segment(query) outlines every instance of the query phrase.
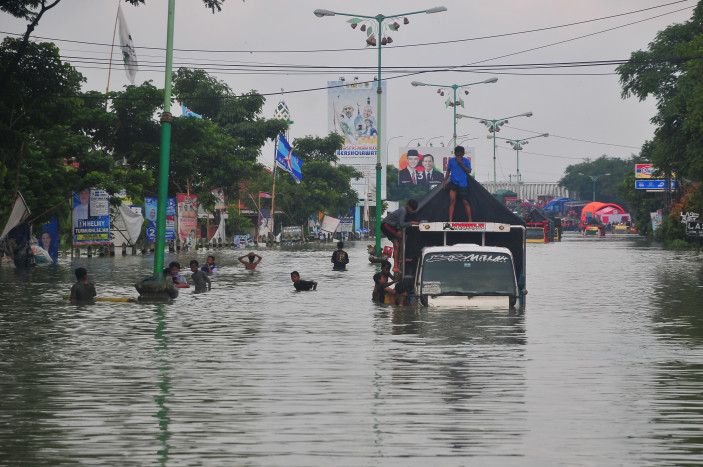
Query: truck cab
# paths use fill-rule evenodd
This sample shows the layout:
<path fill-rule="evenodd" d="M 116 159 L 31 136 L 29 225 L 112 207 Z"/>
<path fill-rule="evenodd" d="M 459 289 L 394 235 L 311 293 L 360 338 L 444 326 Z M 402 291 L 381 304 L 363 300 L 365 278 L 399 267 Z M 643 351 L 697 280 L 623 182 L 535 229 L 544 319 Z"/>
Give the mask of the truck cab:
<path fill-rule="evenodd" d="M 408 234 L 419 248 L 412 253 L 413 259 L 404 272 L 404 283 L 411 283 L 416 303 L 426 306 L 446 308 L 489 309 L 509 309 L 517 305 L 524 306 L 525 286 L 525 255 L 526 241 L 525 226 L 491 222 L 420 222 L 419 227 L 410 229 L 414 234 Z"/>
<path fill-rule="evenodd" d="M 414 286 L 416 298 L 423 306 L 461 308 L 495 308 L 506 309 L 514 307 L 520 294 L 513 266 L 513 256 L 509 249 L 501 247 L 493 247 L 474 244 L 457 244 L 449 246 L 435 246 L 423 248 L 417 267 Z"/>

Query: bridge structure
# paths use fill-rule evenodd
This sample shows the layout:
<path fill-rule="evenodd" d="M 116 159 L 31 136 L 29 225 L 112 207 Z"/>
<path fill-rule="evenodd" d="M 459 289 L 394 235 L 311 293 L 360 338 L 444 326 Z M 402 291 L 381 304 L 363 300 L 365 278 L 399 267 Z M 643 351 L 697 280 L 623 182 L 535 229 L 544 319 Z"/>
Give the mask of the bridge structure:
<path fill-rule="evenodd" d="M 538 195 L 545 195 L 553 197 L 568 197 L 574 199 L 578 199 L 578 192 L 572 192 L 563 187 L 560 187 L 557 182 L 521 182 L 520 187 L 522 200 L 534 202 L 538 200 Z M 506 190 L 515 191 L 515 181 L 498 181 L 496 184 L 496 190 Z M 489 192 L 493 191 L 493 181 L 480 182 Z"/>

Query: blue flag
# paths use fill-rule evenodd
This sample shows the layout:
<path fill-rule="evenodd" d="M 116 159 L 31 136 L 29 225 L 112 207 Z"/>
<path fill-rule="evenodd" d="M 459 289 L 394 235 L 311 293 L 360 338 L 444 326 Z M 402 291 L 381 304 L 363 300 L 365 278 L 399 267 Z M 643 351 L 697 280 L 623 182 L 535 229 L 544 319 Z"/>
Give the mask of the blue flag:
<path fill-rule="evenodd" d="M 291 174 L 298 184 L 302 179 L 301 167 L 304 162 L 295 155 L 290 145 L 282 134 L 280 134 L 278 144 L 276 158 L 277 165 Z"/>
<path fill-rule="evenodd" d="M 181 105 L 182 109 L 182 116 L 193 117 L 202 119 L 202 115 L 196 113 L 192 111 L 185 106 Z"/>

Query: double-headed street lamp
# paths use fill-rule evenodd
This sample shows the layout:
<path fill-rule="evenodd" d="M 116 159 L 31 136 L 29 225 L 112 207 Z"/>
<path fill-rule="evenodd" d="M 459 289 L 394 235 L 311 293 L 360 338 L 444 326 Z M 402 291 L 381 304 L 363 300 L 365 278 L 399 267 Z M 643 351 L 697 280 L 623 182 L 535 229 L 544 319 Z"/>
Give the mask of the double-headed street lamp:
<path fill-rule="evenodd" d="M 381 149 L 382 133 L 382 72 L 381 59 L 382 45 L 392 44 L 392 39 L 385 31 L 397 31 L 400 27 L 399 19 L 403 17 L 403 24 L 409 24 L 408 16 L 423 13 L 429 14 L 447 11 L 446 7 L 441 6 L 423 10 L 386 16 L 381 14 L 374 16 L 360 15 L 336 12 L 324 9 L 315 9 L 314 14 L 318 17 L 333 16 L 337 15 L 352 17 L 348 21 L 354 30 L 361 23 L 360 31 L 366 31 L 366 42 L 368 46 L 377 46 L 378 50 L 377 105 L 377 133 L 376 148 L 377 152 L 376 181 L 376 253 L 381 254 L 381 241 L 382 167 Z"/>
<path fill-rule="evenodd" d="M 488 135 L 488 139 L 494 139 L 499 138 L 504 140 L 513 147 L 516 151 L 516 191 L 518 207 L 519 209 L 520 198 L 520 183 L 519 160 L 519 151 L 523 149 L 524 145 L 528 144 L 530 142 L 528 140 L 541 137 L 548 137 L 550 133 L 545 133 L 540 135 L 519 139 L 511 139 L 498 137 L 494 135 Z"/>
<path fill-rule="evenodd" d="M 470 116 L 462 114 L 456 114 L 457 117 L 474 119 L 485 125 L 490 133 L 496 133 L 500 131 L 500 127 L 508 123 L 508 119 L 519 117 L 530 117 L 534 114 L 531 112 L 526 112 L 524 113 L 498 119 L 489 119 Z M 496 148 L 495 139 L 493 139 L 493 193 L 497 192 L 496 171 Z"/>
<path fill-rule="evenodd" d="M 388 159 L 389 151 L 389 144 L 392 140 L 400 138 L 401 138 L 405 137 L 401 135 L 400 136 L 396 136 L 392 137 L 387 140 L 387 146 L 386 156 Z"/>
<path fill-rule="evenodd" d="M 595 196 L 596 183 L 601 177 L 612 175 L 609 173 L 603 174 L 595 176 L 587 175 L 582 173 L 578 173 L 578 175 L 586 176 L 586 177 L 590 178 L 593 183 L 593 201 L 594 203 L 596 199 Z"/>
<path fill-rule="evenodd" d="M 494 77 L 482 81 L 459 85 L 454 84 L 450 85 L 445 85 L 433 84 L 416 81 L 412 81 L 411 85 L 415 87 L 420 86 L 438 87 L 438 93 L 442 96 L 444 96 L 443 88 L 451 88 L 453 91 L 453 100 L 448 99 L 445 103 L 447 107 L 453 107 L 453 146 L 456 146 L 457 133 L 456 132 L 457 116 L 456 109 L 459 104 L 464 108 L 464 103 L 462 99 L 457 100 L 457 90 L 466 87 L 478 84 L 489 84 L 497 82 L 498 78 Z M 465 89 L 465 94 L 468 95 L 469 91 Z"/>
<path fill-rule="evenodd" d="M 443 137 L 441 135 L 440 136 L 432 137 L 427 140 L 425 144 L 426 147 L 430 147 L 432 146 L 430 142 L 435 139 Z"/>

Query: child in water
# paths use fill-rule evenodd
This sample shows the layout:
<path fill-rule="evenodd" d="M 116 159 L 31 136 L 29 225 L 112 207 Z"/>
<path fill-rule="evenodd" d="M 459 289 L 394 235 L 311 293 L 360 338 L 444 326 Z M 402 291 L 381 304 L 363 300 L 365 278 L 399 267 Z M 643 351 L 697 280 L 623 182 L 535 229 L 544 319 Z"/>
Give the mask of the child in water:
<path fill-rule="evenodd" d="M 211 290 L 211 282 L 207 274 L 203 270 L 199 269 L 199 265 L 197 260 L 190 260 L 190 268 L 193 273 L 191 277 L 195 285 L 194 293 L 199 293 L 206 292 Z"/>

